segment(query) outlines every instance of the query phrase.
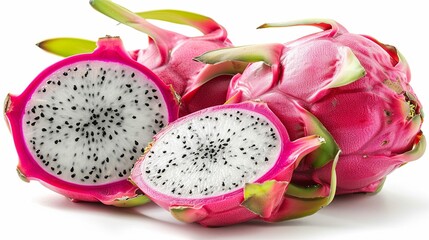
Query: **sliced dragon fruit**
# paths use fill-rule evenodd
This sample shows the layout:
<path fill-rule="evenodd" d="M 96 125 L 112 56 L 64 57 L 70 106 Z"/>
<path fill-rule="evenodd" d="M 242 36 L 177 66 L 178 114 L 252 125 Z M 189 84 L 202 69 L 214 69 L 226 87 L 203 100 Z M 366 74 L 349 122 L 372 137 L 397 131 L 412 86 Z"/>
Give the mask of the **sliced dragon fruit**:
<path fill-rule="evenodd" d="M 285 199 L 285 194 L 294 169 L 305 155 L 321 146 L 326 141 L 321 137 L 314 134 L 291 142 L 285 128 L 279 120 L 263 102 L 245 102 L 237 104 L 229 104 L 207 108 L 183 117 L 172 123 L 157 134 L 144 155 L 137 162 L 131 173 L 131 180 L 156 203 L 171 212 L 174 217 L 185 222 L 197 222 L 205 226 L 223 226 L 258 218 L 269 221 L 276 221 L 313 214 L 310 209 L 319 209 L 329 203 L 333 196 L 327 201 L 313 202 L 305 207 L 288 211 L 283 205 L 295 204 L 291 196 Z M 300 200 L 297 193 L 295 200 L 303 204 L 309 200 Z M 291 192 L 304 192 L 297 187 Z"/>
<path fill-rule="evenodd" d="M 56 63 L 46 69 L 36 77 L 20 96 L 8 94 L 4 109 L 10 126 L 19 158 L 18 173 L 25 180 L 38 180 L 43 184 L 61 194 L 76 201 L 99 201 L 109 205 L 128 206 L 144 203 L 149 200 L 127 179 L 134 164 L 154 135 L 170 122 L 178 117 L 178 105 L 171 90 L 152 72 L 145 67 L 131 59 L 124 49 L 120 37 L 99 38 L 97 49 L 92 53 L 73 56 Z"/>

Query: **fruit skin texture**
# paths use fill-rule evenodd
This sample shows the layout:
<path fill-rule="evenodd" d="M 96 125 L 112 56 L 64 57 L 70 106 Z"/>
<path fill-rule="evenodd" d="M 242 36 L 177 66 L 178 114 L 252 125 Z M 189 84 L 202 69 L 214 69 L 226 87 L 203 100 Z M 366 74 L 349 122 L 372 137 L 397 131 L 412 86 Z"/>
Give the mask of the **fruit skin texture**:
<path fill-rule="evenodd" d="M 178 106 L 169 88 L 159 80 L 155 74 L 145 67 L 131 59 L 124 49 L 121 41 L 119 37 L 109 37 L 100 38 L 98 42 L 98 47 L 93 53 L 77 55 L 72 57 L 67 58 L 48 67 L 37 76 L 24 91 L 21 95 L 17 96 L 9 94 L 6 99 L 4 109 L 10 129 L 12 133 L 19 158 L 17 169 L 19 175 L 24 181 L 37 180 L 47 187 L 75 201 L 101 202 L 108 205 L 126 206 L 137 205 L 146 202 L 147 198 L 141 195 L 137 187 L 132 184 L 126 179 L 101 185 L 81 185 L 65 181 L 45 171 L 36 161 L 31 154 L 23 137 L 23 117 L 26 105 L 39 85 L 45 81 L 47 76 L 64 66 L 78 62 L 102 61 L 109 62 L 115 62 L 132 67 L 143 73 L 154 82 L 157 87 L 161 90 L 167 104 L 170 106 L 168 110 L 168 121 L 172 121 L 177 118 L 178 112 Z M 124 201 L 129 198 L 137 201 L 128 204 Z"/>
<path fill-rule="evenodd" d="M 337 194 L 343 194 L 361 192 L 376 192 L 382 187 L 385 177 L 395 169 L 422 156 L 426 143 L 421 130 L 423 119 L 422 106 L 409 83 L 411 79 L 409 66 L 401 54 L 393 46 L 385 45 L 368 36 L 349 33 L 344 27 L 330 19 L 310 19 L 279 23 L 264 24 L 259 28 L 309 25 L 320 27 L 323 31 L 309 35 L 285 44 L 270 44 L 221 50 L 207 53 L 196 59 L 209 63 L 231 60 L 249 61 L 254 62 L 241 74 L 236 75 L 231 82 L 228 94 L 232 103 L 252 99 L 259 99 L 267 103 L 285 125 L 292 139 L 306 136 L 308 128 L 298 114 L 302 107 L 317 117 L 334 138 L 342 152 L 337 167 Z M 303 184 L 329 182 L 330 163 L 314 166 L 314 157 L 305 159 L 294 173 L 293 182 Z"/>
<path fill-rule="evenodd" d="M 162 136 L 169 134 L 171 129 L 173 129 L 189 119 L 198 118 L 208 112 L 226 109 L 230 109 L 234 112 L 241 109 L 254 111 L 267 117 L 273 124 L 278 131 L 283 143 L 276 164 L 262 176 L 253 183 L 247 183 L 245 187 L 240 187 L 236 190 L 222 195 L 197 198 L 187 197 L 181 198 L 164 194 L 149 186 L 142 177 L 144 173 L 141 166 L 145 160 L 147 153 L 140 158 L 136 163 L 132 171 L 130 178 L 150 199 L 165 209 L 169 210 L 177 219 L 186 222 L 196 222 L 205 226 L 222 226 L 234 224 L 258 218 L 263 220 L 266 219 L 273 221 L 270 217 L 275 216 L 279 206 L 283 201 L 283 197 L 285 193 L 293 171 L 299 162 L 305 155 L 314 150 L 324 143 L 323 138 L 313 135 L 290 142 L 287 131 L 279 120 L 264 103 L 246 102 L 243 103 L 216 106 L 201 110 L 183 117 L 172 123 L 165 128 L 154 137 L 154 141 L 147 151 L 148 153 L 154 144 L 162 144 L 164 140 L 157 142 Z M 287 215 L 282 212 L 281 215 Z"/>

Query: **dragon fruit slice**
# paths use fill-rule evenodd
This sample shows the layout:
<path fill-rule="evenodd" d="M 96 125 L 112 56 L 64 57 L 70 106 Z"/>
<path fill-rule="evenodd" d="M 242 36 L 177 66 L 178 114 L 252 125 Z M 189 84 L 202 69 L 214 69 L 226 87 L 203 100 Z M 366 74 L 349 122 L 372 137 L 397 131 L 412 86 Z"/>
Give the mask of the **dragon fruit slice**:
<path fill-rule="evenodd" d="M 293 215 L 288 215 L 286 207 L 278 208 L 282 205 L 289 206 L 293 200 L 285 200 L 284 195 L 295 168 L 303 156 L 316 149 L 326 141 L 315 134 L 290 142 L 286 129 L 265 103 L 255 102 L 246 102 L 211 107 L 185 116 L 172 123 L 155 136 L 147 151 L 137 162 L 130 176 L 131 180 L 157 204 L 170 211 L 175 218 L 185 222 L 196 222 L 206 226 L 220 226 L 238 223 L 257 218 L 269 221 L 274 221 L 312 214 L 291 211 Z M 328 203 L 324 202 L 319 204 L 319 209 Z M 300 211 L 307 211 L 305 207 Z M 282 212 L 276 213 L 281 208 Z"/>
<path fill-rule="evenodd" d="M 310 25 L 318 27 L 324 31 L 309 35 L 285 44 L 267 44 L 226 49 L 210 52 L 195 59 L 209 63 L 216 63 L 229 60 L 236 60 L 248 62 L 254 62 L 241 74 L 236 75 L 231 82 L 228 94 L 231 103 L 253 99 L 259 99 L 267 103 L 285 125 L 292 139 L 296 139 L 307 135 L 311 126 L 301 118 L 300 112 L 307 111 L 313 114 L 326 128 L 338 144 L 342 152 L 337 168 L 338 179 L 337 194 L 360 192 L 376 192 L 382 187 L 385 177 L 395 169 L 422 156 L 426 146 L 426 142 L 421 130 L 423 115 L 421 104 L 410 85 L 410 72 L 408 64 L 395 47 L 383 44 L 371 37 L 349 33 L 344 27 L 332 20 L 326 19 L 312 19 L 274 24 L 264 24 L 259 28 Z M 319 158 L 316 153 L 304 160 L 294 174 L 293 183 L 305 184 L 329 182 L 330 166 L 329 162 L 332 157 Z"/>
<path fill-rule="evenodd" d="M 226 100 L 227 89 L 233 73 L 244 70 L 246 63 L 222 63 L 215 67 L 210 66 L 191 60 L 195 57 L 209 50 L 233 46 L 227 37 L 227 31 L 212 19 L 202 15 L 178 10 L 158 10 L 134 13 L 109 0 L 92 0 L 91 4 L 95 9 L 111 18 L 131 27 L 148 35 L 149 39 L 148 48 L 130 51 L 132 57 L 153 71 L 167 84 L 171 84 L 178 95 L 182 97 L 181 102 L 181 116 L 206 107 L 223 104 Z M 43 41 L 37 45 L 47 51 L 62 56 L 67 56 L 79 51 L 86 52 L 92 52 L 93 46 L 89 40 L 73 38 L 55 38 Z M 191 37 L 160 28 L 150 23 L 145 19 L 153 19 L 191 26 L 200 31 L 204 35 Z M 232 72 L 218 71 L 232 67 Z M 212 92 L 212 97 L 206 98 L 206 92 Z"/>
<path fill-rule="evenodd" d="M 109 205 L 126 206 L 142 204 L 149 200 L 127 179 L 134 164 L 156 132 L 178 117 L 178 106 L 171 90 L 152 72 L 130 58 L 123 48 L 122 41 L 117 37 L 99 38 L 97 50 L 90 54 L 82 54 L 67 58 L 50 66 L 38 75 L 20 96 L 8 94 L 4 108 L 20 160 L 17 169 L 20 176 L 25 180 L 38 180 L 49 188 L 76 201 L 99 201 Z"/>

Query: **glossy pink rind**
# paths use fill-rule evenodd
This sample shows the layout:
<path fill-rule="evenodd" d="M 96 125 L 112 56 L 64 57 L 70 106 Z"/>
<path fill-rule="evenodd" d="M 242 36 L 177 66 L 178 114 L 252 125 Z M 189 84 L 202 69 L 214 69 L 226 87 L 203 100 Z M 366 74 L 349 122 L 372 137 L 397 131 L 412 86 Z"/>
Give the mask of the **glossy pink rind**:
<path fill-rule="evenodd" d="M 141 165 L 145 160 L 145 154 L 137 162 L 131 174 L 131 178 L 134 183 L 157 204 L 168 210 L 172 207 L 177 207 L 197 209 L 204 208 L 208 213 L 206 217 L 196 222 L 206 226 L 219 226 L 232 224 L 246 221 L 259 216 L 242 205 L 244 200 L 244 191 L 243 187 L 219 196 L 210 196 L 202 198 L 196 198 L 176 197 L 161 193 L 147 184 L 142 176 L 145 172 L 142 172 Z M 282 140 L 280 154 L 274 166 L 251 184 L 261 184 L 267 181 L 272 180 L 286 183 L 291 179 L 293 171 L 298 163 L 305 155 L 319 147 L 324 141 L 317 136 L 311 136 L 291 142 L 285 128 L 279 120 L 264 103 L 256 102 L 244 102 L 237 104 L 231 104 L 216 106 L 198 111 L 182 118 L 169 125 L 154 137 L 154 144 L 157 144 L 157 139 L 166 134 L 172 129 L 191 118 L 200 116 L 208 112 L 213 112 L 226 109 L 237 110 L 244 109 L 242 110 L 252 111 L 265 117 L 277 130 L 280 139 Z M 266 203 L 267 209 L 275 209 L 278 201 Z M 265 212 L 263 214 L 268 216 L 270 214 Z"/>

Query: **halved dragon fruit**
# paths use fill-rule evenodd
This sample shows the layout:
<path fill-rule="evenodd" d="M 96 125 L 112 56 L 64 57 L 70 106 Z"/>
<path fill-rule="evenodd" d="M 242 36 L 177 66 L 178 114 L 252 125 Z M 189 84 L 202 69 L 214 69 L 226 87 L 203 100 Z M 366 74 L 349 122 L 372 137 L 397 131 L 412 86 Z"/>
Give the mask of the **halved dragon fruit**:
<path fill-rule="evenodd" d="M 159 10 L 135 13 L 109 0 L 93 0 L 89 3 L 98 11 L 119 22 L 147 34 L 149 38 L 148 48 L 129 51 L 132 57 L 153 71 L 168 85 L 172 85 L 177 94 L 181 97 L 181 116 L 207 107 L 222 104 L 226 101 L 227 89 L 233 73 L 244 70 L 246 63 L 222 63 L 217 66 L 210 66 L 191 60 L 195 57 L 209 50 L 233 46 L 227 37 L 227 33 L 225 29 L 212 19 L 202 15 L 178 10 Z M 56 38 L 43 41 L 38 44 L 43 50 L 62 56 L 68 56 L 77 52 L 91 52 L 95 45 L 88 40 L 73 38 Z M 150 23 L 145 19 L 154 19 L 192 26 L 202 32 L 202 36 L 190 37 L 158 27 Z M 212 97 L 206 98 L 206 92 L 212 92 Z M 231 69 L 229 74 L 225 69 Z"/>
<path fill-rule="evenodd" d="M 19 158 L 18 173 L 25 180 L 38 180 L 51 189 L 76 201 L 99 201 L 109 205 L 126 206 L 141 204 L 148 200 L 137 188 L 127 180 L 132 167 L 154 135 L 170 122 L 178 117 L 178 106 L 173 93 L 156 75 L 145 67 L 131 59 L 124 49 L 119 37 L 99 38 L 97 49 L 92 53 L 73 56 L 56 63 L 46 69 L 36 77 L 20 96 L 9 94 L 6 99 L 4 110 L 10 126 Z"/>
<path fill-rule="evenodd" d="M 241 74 L 236 75 L 231 82 L 228 94 L 231 103 L 255 99 L 259 99 L 267 103 L 285 125 L 292 139 L 297 139 L 307 135 L 311 127 L 301 117 L 300 112 L 307 111 L 312 113 L 326 128 L 338 144 L 342 152 L 337 168 L 338 180 L 337 194 L 360 192 L 374 192 L 380 189 L 386 176 L 395 169 L 422 156 L 427 144 L 421 130 L 423 116 L 421 104 L 410 85 L 410 72 L 408 64 L 395 47 L 383 44 L 371 37 L 349 33 L 344 27 L 332 20 L 326 19 L 311 19 L 280 23 L 264 24 L 259 28 L 310 25 L 322 28 L 322 32 L 315 33 L 285 44 L 268 44 L 225 49 L 207 53 L 196 59 L 210 64 L 232 60 L 254 62 Z M 334 156 L 314 153 L 303 162 L 294 174 L 293 182 L 303 184 L 329 182 L 330 166 L 328 162 Z"/>
<path fill-rule="evenodd" d="M 299 206 L 298 202 L 304 204 L 309 203 L 308 199 L 303 200 L 299 198 L 304 190 L 292 189 L 289 197 L 285 199 L 285 195 L 294 170 L 303 156 L 321 146 L 326 141 L 315 134 L 291 142 L 285 128 L 279 120 L 264 103 L 254 102 L 243 102 L 245 103 L 222 105 L 208 108 L 183 117 L 172 123 L 155 136 L 146 153 L 138 161 L 133 169 L 130 177 L 132 181 L 156 203 L 171 212 L 174 217 L 185 222 L 196 222 L 206 226 L 218 226 L 234 224 L 257 218 L 269 221 L 278 221 L 311 214 L 329 203 L 333 199 L 320 198 L 318 203 L 312 202 L 312 208 Z M 331 188 L 335 193 L 335 184 Z M 297 194 L 293 200 L 293 193 Z"/>

